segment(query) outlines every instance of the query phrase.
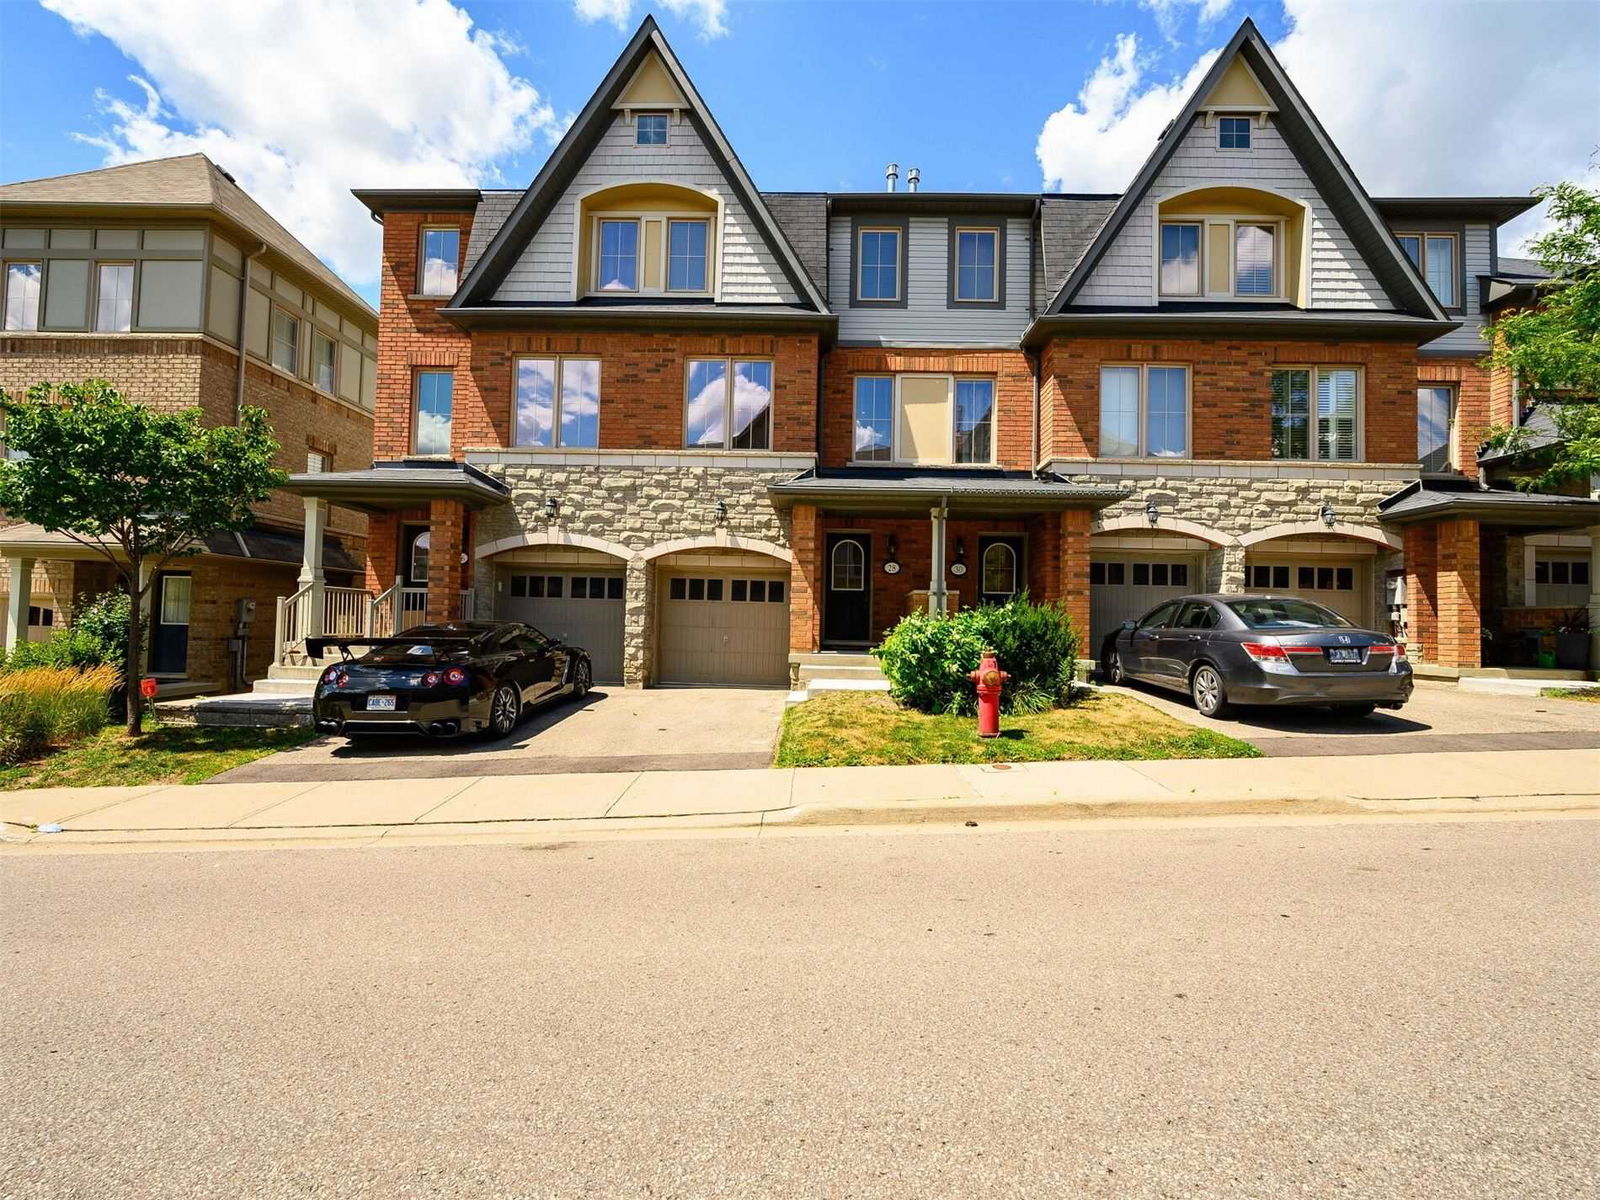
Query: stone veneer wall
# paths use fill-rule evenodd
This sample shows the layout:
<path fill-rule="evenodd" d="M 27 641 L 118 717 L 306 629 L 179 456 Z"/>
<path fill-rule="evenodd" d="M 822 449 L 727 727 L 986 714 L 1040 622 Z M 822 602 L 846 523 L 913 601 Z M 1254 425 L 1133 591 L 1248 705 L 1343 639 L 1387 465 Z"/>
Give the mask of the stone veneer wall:
<path fill-rule="evenodd" d="M 813 464 L 809 458 L 788 456 L 575 454 L 537 462 L 508 451 L 472 455 L 470 461 L 511 488 L 512 503 L 480 512 L 475 523 L 473 544 L 480 555 L 487 547 L 526 538 L 533 544 L 561 544 L 563 539 L 591 539 L 617 547 L 626 569 L 623 658 L 625 684 L 640 687 L 649 681 L 651 659 L 652 551 L 664 545 L 694 539 L 735 548 L 754 548 L 754 543 L 789 549 L 789 520 L 770 503 L 766 484 L 790 477 Z M 494 571 L 474 571 L 475 613 L 494 612 Z M 545 503 L 553 496 L 561 507 L 554 521 L 545 516 Z M 720 499 L 727 507 L 727 517 L 719 523 L 715 506 Z"/>

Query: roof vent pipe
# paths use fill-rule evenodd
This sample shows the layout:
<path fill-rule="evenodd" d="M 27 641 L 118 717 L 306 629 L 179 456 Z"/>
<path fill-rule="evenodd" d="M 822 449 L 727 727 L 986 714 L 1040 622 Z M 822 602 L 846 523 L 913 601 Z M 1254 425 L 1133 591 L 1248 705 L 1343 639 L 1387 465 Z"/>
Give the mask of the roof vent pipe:
<path fill-rule="evenodd" d="M 899 168 L 897 163 L 889 162 L 885 169 L 886 191 L 893 192 L 896 190 L 896 184 L 898 177 Z"/>
<path fill-rule="evenodd" d="M 917 192 L 920 181 L 920 169 L 914 166 L 908 169 L 907 178 L 908 190 L 911 192 Z"/>

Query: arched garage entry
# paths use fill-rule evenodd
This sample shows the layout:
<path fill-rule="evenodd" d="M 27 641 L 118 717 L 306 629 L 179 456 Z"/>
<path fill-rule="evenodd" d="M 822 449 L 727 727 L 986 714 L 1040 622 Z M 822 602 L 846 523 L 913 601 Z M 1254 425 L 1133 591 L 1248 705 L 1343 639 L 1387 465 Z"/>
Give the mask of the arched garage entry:
<path fill-rule="evenodd" d="M 527 623 L 550 636 L 583 648 L 590 653 L 596 683 L 621 683 L 623 679 L 623 632 L 626 582 L 625 559 L 618 554 L 578 544 L 544 544 L 499 551 L 480 563 L 480 569 L 489 568 L 493 575 L 495 617 Z"/>
<path fill-rule="evenodd" d="M 657 660 L 654 679 L 662 685 L 787 686 L 788 668 L 790 562 L 773 554 L 721 544 L 668 551 L 653 557 Z"/>
<path fill-rule="evenodd" d="M 1378 530 L 1369 531 L 1345 526 L 1331 528 L 1310 525 L 1276 527 L 1245 536 L 1245 585 L 1248 591 L 1296 595 L 1328 607 L 1360 627 L 1386 629 L 1386 615 L 1380 611 L 1378 596 L 1382 583 L 1381 556 L 1396 548 L 1391 537 Z"/>
<path fill-rule="evenodd" d="M 1207 589 L 1207 556 L 1224 539 L 1220 534 L 1185 522 L 1178 526 L 1169 519 L 1164 527 L 1152 528 L 1145 517 L 1116 520 L 1094 528 L 1090 542 L 1091 627 L 1089 649 L 1096 653 L 1103 639 L 1125 620 L 1138 618 L 1164 600 Z"/>

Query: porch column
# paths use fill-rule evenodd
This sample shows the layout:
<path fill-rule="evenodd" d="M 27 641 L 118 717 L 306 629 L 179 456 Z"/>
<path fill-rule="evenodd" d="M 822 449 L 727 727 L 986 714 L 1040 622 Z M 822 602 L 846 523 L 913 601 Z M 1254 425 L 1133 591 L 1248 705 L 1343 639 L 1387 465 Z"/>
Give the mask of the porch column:
<path fill-rule="evenodd" d="M 1436 525 L 1419 523 L 1404 526 L 1405 612 L 1407 654 L 1416 660 L 1439 664 L 1437 612 L 1438 608 L 1437 549 Z"/>
<path fill-rule="evenodd" d="M 1600 672 L 1600 525 L 1588 529 L 1590 540 L 1590 562 L 1589 566 L 1590 594 L 1587 605 L 1590 641 L 1589 672 Z"/>
<path fill-rule="evenodd" d="M 937 615 L 947 612 L 946 563 L 946 534 L 947 508 L 942 505 L 930 510 L 932 526 L 930 564 L 931 574 L 928 605 L 930 613 Z"/>
<path fill-rule="evenodd" d="M 1461 668 L 1478 668 L 1481 664 L 1482 602 L 1479 522 L 1469 518 L 1454 518 L 1440 521 L 1437 528 L 1438 583 L 1437 587 L 1438 661 L 1440 665 Z"/>
<path fill-rule="evenodd" d="M 28 612 L 31 601 L 32 574 L 34 566 L 34 559 L 6 556 L 10 575 L 10 588 L 6 612 L 4 646 L 6 653 L 10 654 L 20 642 L 25 641 L 28 635 Z"/>
<path fill-rule="evenodd" d="M 1217 590 L 1223 593 L 1241 593 L 1247 591 L 1246 578 L 1246 548 L 1236 543 L 1232 543 L 1221 548 L 1217 553 L 1220 558 L 1220 569 Z"/>
<path fill-rule="evenodd" d="M 1091 620 L 1091 594 L 1089 578 L 1091 555 L 1091 512 L 1087 509 L 1066 509 L 1060 515 L 1061 537 L 1060 541 L 1061 601 L 1070 618 L 1078 638 L 1080 658 L 1094 658 L 1096 651 L 1089 643 Z"/>
<path fill-rule="evenodd" d="M 820 511 L 815 505 L 795 504 L 790 514 L 790 545 L 793 554 L 790 581 L 790 631 L 789 648 L 792 654 L 815 653 L 820 647 L 821 605 L 823 590 L 823 541 Z"/>
<path fill-rule="evenodd" d="M 627 562 L 625 570 L 623 633 L 623 681 L 626 688 L 643 688 L 649 684 L 653 645 L 651 616 L 654 611 L 654 563 L 635 556 Z"/>
<path fill-rule="evenodd" d="M 324 633 L 325 579 L 323 568 L 324 552 L 324 535 L 327 519 L 327 505 L 325 501 L 308 496 L 304 498 L 304 514 L 302 567 L 298 579 L 300 588 L 310 587 L 302 634 L 307 637 L 319 637 Z"/>
<path fill-rule="evenodd" d="M 427 619 L 432 623 L 456 621 L 461 617 L 461 558 L 464 540 L 465 510 L 460 501 L 436 500 L 430 503 L 430 536 L 428 562 Z"/>

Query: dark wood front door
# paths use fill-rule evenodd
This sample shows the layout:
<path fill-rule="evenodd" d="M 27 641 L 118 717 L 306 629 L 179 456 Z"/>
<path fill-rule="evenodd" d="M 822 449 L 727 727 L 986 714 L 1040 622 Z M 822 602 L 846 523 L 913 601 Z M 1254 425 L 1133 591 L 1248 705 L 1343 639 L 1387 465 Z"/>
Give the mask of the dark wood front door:
<path fill-rule="evenodd" d="M 1004 603 L 1025 587 L 1024 563 L 1025 539 L 1019 536 L 983 536 L 979 542 L 979 591 L 981 603 Z"/>
<path fill-rule="evenodd" d="M 826 536 L 826 563 L 827 579 L 824 605 L 823 642 L 832 645 L 866 645 L 871 639 L 871 535 L 852 533 L 837 533 Z"/>
<path fill-rule="evenodd" d="M 172 675 L 186 675 L 191 601 L 192 576 L 186 572 L 162 573 L 154 585 L 153 622 L 149 662 L 151 674 Z"/>

